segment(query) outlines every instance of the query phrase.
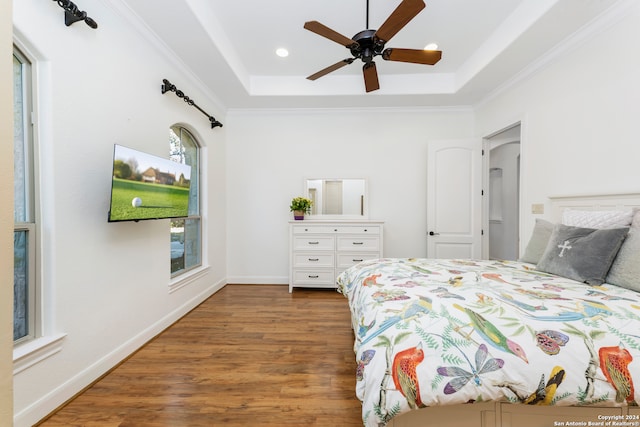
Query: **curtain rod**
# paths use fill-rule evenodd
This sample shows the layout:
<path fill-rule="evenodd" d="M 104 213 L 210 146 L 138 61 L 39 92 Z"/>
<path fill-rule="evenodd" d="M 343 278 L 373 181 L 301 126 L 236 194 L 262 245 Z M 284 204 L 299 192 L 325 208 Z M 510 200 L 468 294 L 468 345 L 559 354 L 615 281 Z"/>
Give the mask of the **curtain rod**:
<path fill-rule="evenodd" d="M 207 116 L 211 124 L 212 129 L 216 127 L 223 127 L 222 123 L 217 120 L 206 112 L 201 108 L 191 99 L 187 96 L 180 90 L 176 88 L 176 86 L 171 83 L 166 79 L 163 79 L 163 83 L 161 88 L 162 94 L 164 94 L 169 91 L 174 92 L 178 97 L 183 99 L 187 104 L 193 106 L 206 116 Z"/>

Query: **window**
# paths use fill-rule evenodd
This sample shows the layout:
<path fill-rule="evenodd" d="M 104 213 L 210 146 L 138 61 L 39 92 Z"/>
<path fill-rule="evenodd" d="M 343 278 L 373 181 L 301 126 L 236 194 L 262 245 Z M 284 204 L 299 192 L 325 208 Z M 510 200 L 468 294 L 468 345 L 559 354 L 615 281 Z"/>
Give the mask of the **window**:
<path fill-rule="evenodd" d="M 201 265 L 201 236 L 202 228 L 200 210 L 200 161 L 199 157 L 200 151 L 199 145 L 191 133 L 181 126 L 175 126 L 170 129 L 169 141 L 170 155 L 171 160 L 191 166 L 189 205 L 189 214 L 187 218 L 171 219 L 171 273 L 172 277 L 178 276 L 184 272 Z"/>
<path fill-rule="evenodd" d="M 32 114 L 31 65 L 26 56 L 14 45 L 13 54 L 14 114 L 14 325 L 13 329 L 14 343 L 19 343 L 38 337 L 37 324 L 37 305 L 36 247 L 35 198 L 34 145 L 31 118 Z"/>

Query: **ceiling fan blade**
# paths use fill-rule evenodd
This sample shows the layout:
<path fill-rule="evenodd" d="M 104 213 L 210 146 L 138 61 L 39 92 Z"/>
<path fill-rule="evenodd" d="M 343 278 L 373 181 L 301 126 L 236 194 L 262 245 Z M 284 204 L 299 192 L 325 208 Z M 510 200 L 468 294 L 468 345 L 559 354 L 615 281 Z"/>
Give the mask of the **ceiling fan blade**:
<path fill-rule="evenodd" d="M 347 58 L 321 70 L 307 77 L 307 79 L 311 80 L 315 80 L 325 75 L 343 67 L 352 63 L 356 58 Z"/>
<path fill-rule="evenodd" d="M 401 29 L 418 14 L 421 10 L 425 8 L 425 4 L 423 0 L 403 0 L 400 4 L 380 27 L 375 34 L 375 38 L 382 40 L 383 42 L 387 42 Z"/>
<path fill-rule="evenodd" d="M 370 62 L 363 65 L 363 72 L 366 91 L 367 93 L 379 89 L 379 85 L 378 76 L 375 63 L 374 62 Z"/>
<path fill-rule="evenodd" d="M 327 38 L 346 47 L 350 47 L 357 43 L 355 41 L 339 33 L 324 25 L 317 21 L 309 21 L 304 24 L 304 28 L 326 38 Z"/>
<path fill-rule="evenodd" d="M 433 50 L 402 49 L 402 48 L 388 48 L 383 51 L 382 55 L 383 59 L 393 61 L 433 65 L 437 63 L 441 59 L 442 53 L 441 51 Z"/>

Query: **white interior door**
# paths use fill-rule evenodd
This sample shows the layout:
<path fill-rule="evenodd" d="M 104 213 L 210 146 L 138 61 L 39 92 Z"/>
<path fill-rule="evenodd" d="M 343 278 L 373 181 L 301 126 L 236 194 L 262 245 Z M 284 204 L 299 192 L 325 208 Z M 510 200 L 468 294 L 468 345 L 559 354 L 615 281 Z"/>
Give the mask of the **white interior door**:
<path fill-rule="evenodd" d="M 482 193 L 482 142 L 478 139 L 432 141 L 428 143 L 427 182 L 427 257 L 432 258 L 448 258 L 477 259 L 481 257 Z"/>

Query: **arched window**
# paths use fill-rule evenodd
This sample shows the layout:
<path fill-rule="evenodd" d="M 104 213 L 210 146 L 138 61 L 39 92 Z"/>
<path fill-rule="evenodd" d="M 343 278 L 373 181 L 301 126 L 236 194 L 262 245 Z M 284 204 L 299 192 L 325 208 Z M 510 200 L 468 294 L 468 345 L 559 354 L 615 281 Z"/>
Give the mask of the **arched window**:
<path fill-rule="evenodd" d="M 179 275 L 189 270 L 201 265 L 202 241 L 202 229 L 200 207 L 200 147 L 193 135 L 186 129 L 180 126 L 174 126 L 170 128 L 169 137 L 170 159 L 179 163 L 187 164 L 191 166 L 190 188 L 188 218 L 171 219 L 171 273 L 172 277 Z"/>

